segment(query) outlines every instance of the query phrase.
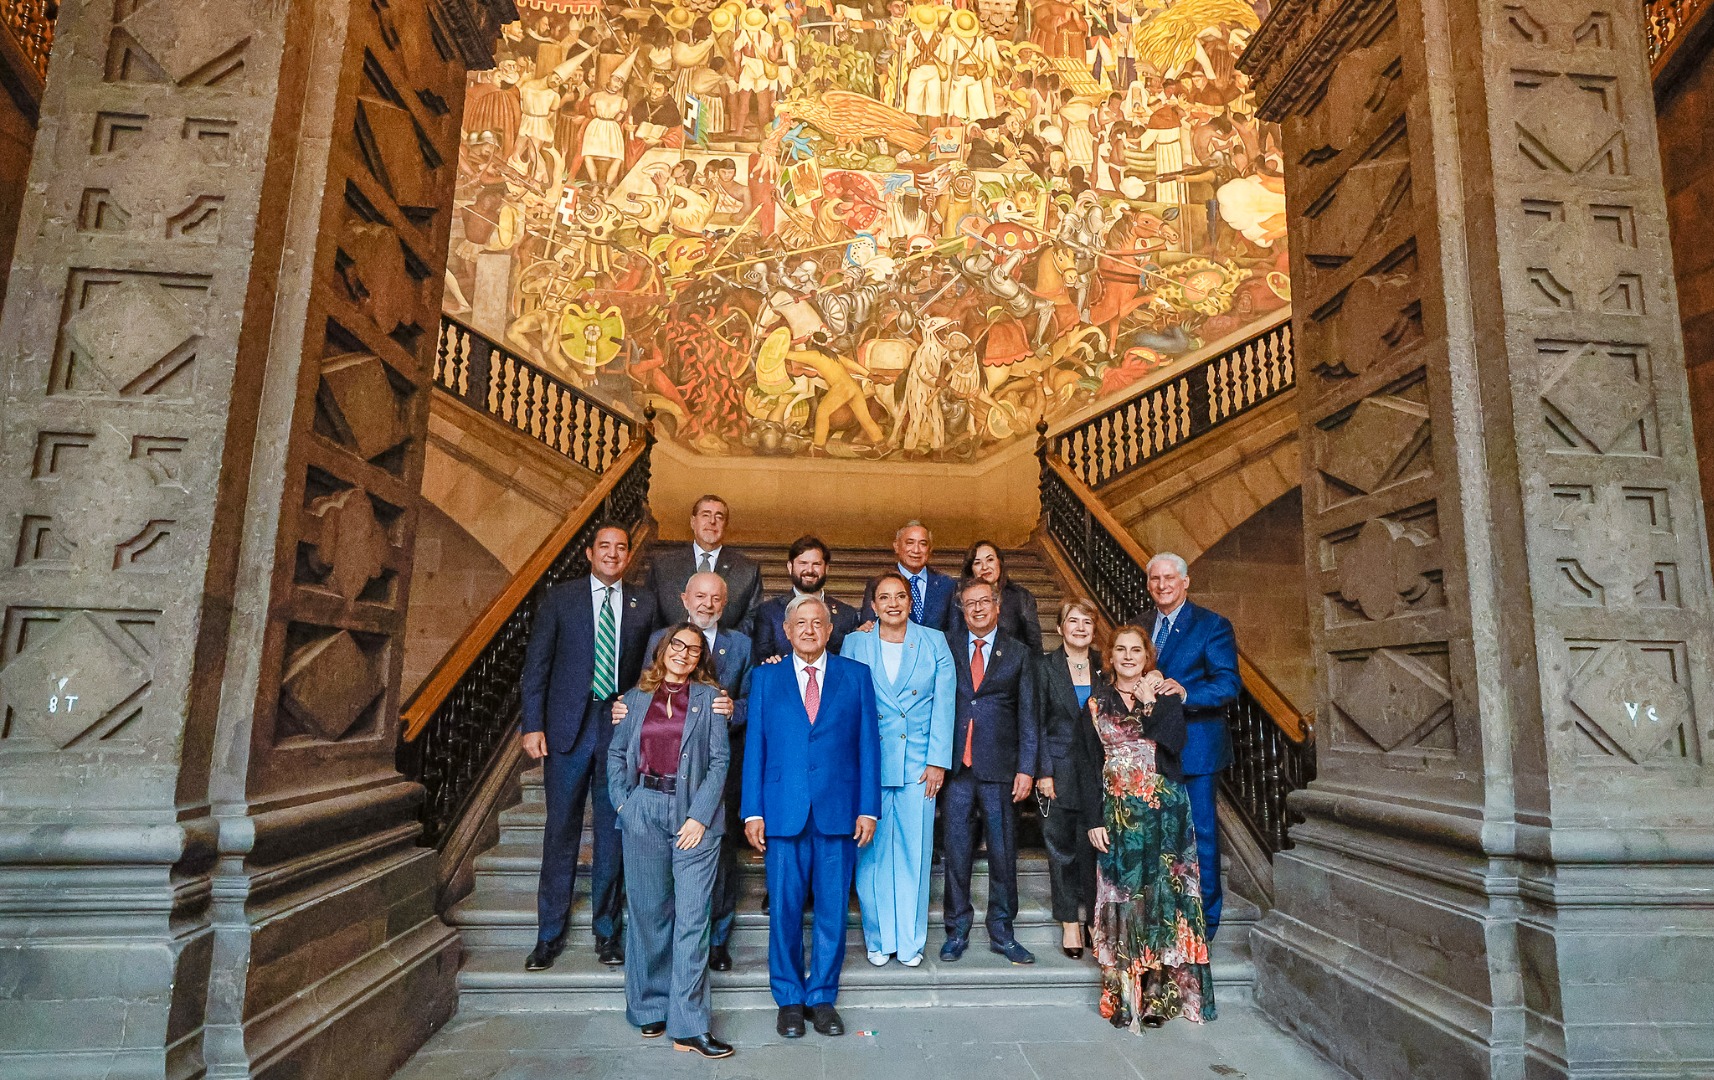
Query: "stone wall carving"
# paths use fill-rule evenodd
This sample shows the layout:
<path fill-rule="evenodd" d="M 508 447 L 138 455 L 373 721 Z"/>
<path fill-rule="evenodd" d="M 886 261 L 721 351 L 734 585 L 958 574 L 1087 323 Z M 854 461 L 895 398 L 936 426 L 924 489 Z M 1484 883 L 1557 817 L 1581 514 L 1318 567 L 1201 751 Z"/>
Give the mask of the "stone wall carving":
<path fill-rule="evenodd" d="M 444 263 L 463 78 L 515 12 L 508 1 L 120 0 L 64 8 L 46 88 L 16 263 L 0 333 L 0 790 L 0 840 L 33 861 L 10 876 L 0 942 L 53 1001 L 8 992 L 8 1013 L 32 1038 L 0 1041 L 0 1074 L 382 1076 L 451 1006 L 450 936 L 434 917 L 430 858 L 412 848 L 411 788 L 391 769 L 399 658 L 428 395 L 424 389 Z M 84 898 L 75 918 L 61 910 L 68 866 Z M 277 1005 L 296 996 L 318 1002 L 313 1015 Z M 367 1036 L 378 1027 L 398 1032 L 397 1046 Z M 344 990 L 309 989 L 337 972 Z"/>
<path fill-rule="evenodd" d="M 1492 1077 L 1658 1075 L 1714 1061 L 1714 1028 L 1703 1009 L 1653 1009 L 1657 973 L 1714 942 L 1704 897 L 1713 877 L 1706 742 L 1714 733 L 1710 582 L 1639 13 L 1589 0 L 1283 0 L 1242 61 L 1257 78 L 1262 116 L 1283 124 L 1305 453 L 1305 528 L 1323 731 L 1317 780 L 1299 803 L 1309 819 L 1276 863 L 1276 910 L 1252 938 L 1262 1004 L 1362 1076 L 1413 1076 L 1428 1059 L 1450 1074 Z M 1674 925 L 1673 958 L 1635 944 L 1637 926 Z M 1673 1000 L 1714 992 L 1699 973 Z"/>

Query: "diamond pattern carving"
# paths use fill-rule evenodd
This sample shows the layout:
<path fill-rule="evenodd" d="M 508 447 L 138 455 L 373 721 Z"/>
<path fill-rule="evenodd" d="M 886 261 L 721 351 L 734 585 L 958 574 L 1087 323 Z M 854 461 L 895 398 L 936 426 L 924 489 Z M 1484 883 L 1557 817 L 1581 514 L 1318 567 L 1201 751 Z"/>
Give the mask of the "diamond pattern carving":
<path fill-rule="evenodd" d="M 161 288 L 129 278 L 100 293 L 65 324 L 71 340 L 107 378 L 114 390 L 123 390 L 184 345 L 196 332 L 196 326 L 181 306 L 170 299 Z"/>
<path fill-rule="evenodd" d="M 1426 408 L 1401 398 L 1381 395 L 1360 401 L 1349 420 L 1326 435 L 1322 468 L 1328 475 L 1365 493 L 1377 490 L 1397 472 L 1427 437 L 1429 418 Z"/>
<path fill-rule="evenodd" d="M 1517 124 L 1520 150 L 1526 159 L 1541 169 L 1577 174 L 1606 166 L 1606 172 L 1625 173 L 1623 127 L 1615 114 L 1616 90 L 1608 80 L 1591 77 L 1563 76 L 1543 77 L 1534 73 L 1519 73 L 1514 76 L 1520 99 Z"/>
<path fill-rule="evenodd" d="M 1584 345 L 1569 362 L 1561 367 L 1546 388 L 1544 399 L 1562 414 L 1569 423 L 1598 450 L 1605 453 L 1642 418 L 1652 402 L 1652 389 L 1624 370 L 1620 360 L 1610 355 L 1598 344 Z"/>
<path fill-rule="evenodd" d="M 409 428 L 402 414 L 402 404 L 382 361 L 367 353 L 350 353 L 329 358 L 323 369 L 322 376 L 325 396 L 329 399 L 341 436 L 354 445 L 361 457 L 371 460 L 405 440 L 409 434 Z"/>
<path fill-rule="evenodd" d="M 374 153 L 369 145 L 364 145 L 364 155 L 368 165 L 403 210 L 431 210 L 435 208 L 436 184 L 422 152 L 416 128 L 409 113 L 387 101 L 372 97 L 359 97 L 358 111 L 361 125 L 366 127 Z"/>
<path fill-rule="evenodd" d="M 288 665 L 282 687 L 281 706 L 307 730 L 326 741 L 343 738 L 387 687 L 381 659 L 366 652 L 349 633 L 342 630 L 301 648 Z"/>
<path fill-rule="evenodd" d="M 242 48 L 249 39 L 234 39 L 234 26 L 248 23 L 248 17 L 235 18 L 230 0 L 148 0 L 124 19 L 122 26 L 174 82 L 182 84 L 218 60 Z"/>
<path fill-rule="evenodd" d="M 4 693 L 5 703 L 25 730 L 64 749 L 105 720 L 149 682 L 150 674 L 85 611 L 69 615 L 42 641 L 13 659 L 0 673 L 0 693 Z"/>
<path fill-rule="evenodd" d="M 1569 696 L 1571 703 L 1632 760 L 1640 762 L 1657 755 L 1690 716 L 1691 706 L 1689 691 L 1651 663 L 1637 646 L 1629 642 L 1619 642 L 1585 667 L 1575 680 Z"/>
<path fill-rule="evenodd" d="M 1358 727 L 1386 751 L 1395 749 L 1445 711 L 1450 702 L 1450 690 L 1440 675 L 1411 656 L 1381 648 L 1365 660 L 1357 674 L 1334 695 L 1334 702 Z"/>

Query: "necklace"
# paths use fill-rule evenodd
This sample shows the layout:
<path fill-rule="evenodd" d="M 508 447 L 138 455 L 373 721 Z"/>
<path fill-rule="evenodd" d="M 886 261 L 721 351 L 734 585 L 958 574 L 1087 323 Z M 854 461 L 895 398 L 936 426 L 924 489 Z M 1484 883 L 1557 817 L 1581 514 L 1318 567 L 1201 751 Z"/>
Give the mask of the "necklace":
<path fill-rule="evenodd" d="M 669 722 L 674 718 L 673 705 L 674 697 L 686 689 L 686 683 L 681 683 L 676 686 L 663 680 L 661 685 L 666 691 L 666 718 Z"/>

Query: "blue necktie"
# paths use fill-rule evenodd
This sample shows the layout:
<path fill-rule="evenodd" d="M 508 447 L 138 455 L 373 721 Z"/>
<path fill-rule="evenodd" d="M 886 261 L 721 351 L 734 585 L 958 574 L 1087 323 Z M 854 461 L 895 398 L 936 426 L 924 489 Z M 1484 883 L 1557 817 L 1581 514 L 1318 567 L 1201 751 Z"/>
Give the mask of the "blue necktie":
<path fill-rule="evenodd" d="M 1153 642 L 1157 657 L 1164 646 L 1171 627 L 1170 620 L 1164 615 L 1158 617 L 1157 627 Z"/>
<path fill-rule="evenodd" d="M 910 579 L 910 586 L 912 601 L 911 620 L 919 624 L 923 624 L 923 608 L 924 602 L 921 577 L 914 574 Z"/>

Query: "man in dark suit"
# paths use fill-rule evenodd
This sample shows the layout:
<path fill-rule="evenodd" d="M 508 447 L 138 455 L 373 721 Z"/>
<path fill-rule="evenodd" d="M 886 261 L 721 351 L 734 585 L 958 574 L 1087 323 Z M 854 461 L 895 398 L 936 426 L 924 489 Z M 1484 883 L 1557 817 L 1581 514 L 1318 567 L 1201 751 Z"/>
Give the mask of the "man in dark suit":
<path fill-rule="evenodd" d="M 785 1038 L 802 1037 L 806 1006 L 819 1033 L 843 1035 L 843 1023 L 834 1006 L 846 943 L 846 919 L 858 848 L 872 841 L 881 806 L 879 728 L 871 674 L 865 665 L 827 652 L 832 620 L 819 597 L 796 597 L 787 608 L 786 631 L 793 650 L 788 660 L 756 668 L 752 674 L 741 809 L 748 841 L 764 855 L 770 895 L 769 964 L 771 990 L 778 1006 L 777 1031 Z M 814 942 L 808 969 L 804 964 L 803 919 L 808 892 L 814 895 Z"/>
<path fill-rule="evenodd" d="M 906 579 L 912 594 L 911 621 L 945 632 L 951 631 L 957 584 L 952 577 L 929 568 L 928 564 L 933 554 L 932 533 L 919 521 L 913 520 L 906 523 L 895 534 L 894 551 L 898 561 L 897 569 Z M 867 623 L 875 618 L 870 597 L 867 590 L 859 623 Z"/>
<path fill-rule="evenodd" d="M 757 615 L 753 637 L 754 647 L 754 662 L 758 664 L 783 657 L 792 650 L 784 629 L 785 611 L 789 602 L 796 596 L 812 595 L 821 598 L 827 606 L 832 623 L 832 635 L 827 647 L 830 652 L 839 652 L 845 636 L 860 624 L 860 610 L 825 594 L 825 585 L 830 558 L 828 548 L 819 538 L 806 535 L 793 542 L 787 553 L 788 570 L 792 583 L 792 592 L 770 599 L 761 605 Z"/>
<path fill-rule="evenodd" d="M 693 505 L 690 522 L 693 539 L 687 546 L 658 550 L 651 562 L 646 583 L 655 600 L 658 623 L 661 627 L 687 619 L 681 596 L 692 573 L 715 572 L 728 584 L 728 598 L 721 625 L 749 636 L 753 635 L 756 613 L 762 599 L 761 571 L 754 561 L 723 544 L 729 515 L 727 504 L 718 495 L 702 495 Z"/>
<path fill-rule="evenodd" d="M 590 564 L 590 575 L 563 582 L 546 590 L 535 611 L 521 676 L 522 750 L 542 762 L 546 808 L 541 876 L 538 891 L 538 940 L 525 965 L 531 971 L 549 968 L 564 946 L 573 894 L 586 797 L 594 800 L 592 887 L 593 926 L 600 962 L 610 965 L 622 964 L 623 877 L 621 836 L 608 792 L 606 765 L 611 734 L 610 709 L 618 693 L 636 684 L 655 614 L 652 596 L 621 583 L 630 559 L 630 537 L 621 525 L 600 525 L 584 553 Z"/>
<path fill-rule="evenodd" d="M 1160 553 L 1147 564 L 1148 588 L 1156 609 L 1152 629 L 1158 667 L 1167 680 L 1157 692 L 1182 694 L 1188 737 L 1180 756 L 1196 834 L 1204 912 L 1209 940 L 1213 938 L 1219 922 L 1223 900 L 1216 801 L 1218 774 L 1232 762 L 1232 745 L 1226 722 L 1227 709 L 1237 698 L 1242 686 L 1233 627 L 1225 617 L 1187 601 L 1190 580 L 1186 562 L 1176 554 Z"/>
<path fill-rule="evenodd" d="M 746 727 L 752 644 L 742 633 L 719 626 L 728 599 L 726 583 L 718 574 L 701 572 L 691 576 L 681 597 L 689 621 L 702 630 L 715 679 L 735 704 L 727 720 L 731 750 L 723 807 L 726 819 L 714 886 L 708 967 L 718 972 L 732 969 L 729 942 L 737 905 L 740 882 L 737 863 L 738 847 L 744 843 L 738 805 L 742 786 L 742 744 Z M 646 653 L 650 664 L 668 631 L 663 627 L 651 636 Z"/>
<path fill-rule="evenodd" d="M 992 950 L 1016 964 L 1034 963 L 1034 956 L 1013 937 L 1013 922 L 1018 908 L 1014 804 L 1030 795 L 1037 766 L 1040 739 L 1035 652 L 997 631 L 999 599 L 991 582 L 967 578 L 958 591 L 966 629 L 949 639 L 957 673 L 953 766 L 942 793 L 945 869 L 944 915 L 947 937 L 939 955 L 942 961 L 957 961 L 965 952 L 974 915 L 970 888 L 978 831 L 985 834 L 990 882 L 985 920 Z"/>

